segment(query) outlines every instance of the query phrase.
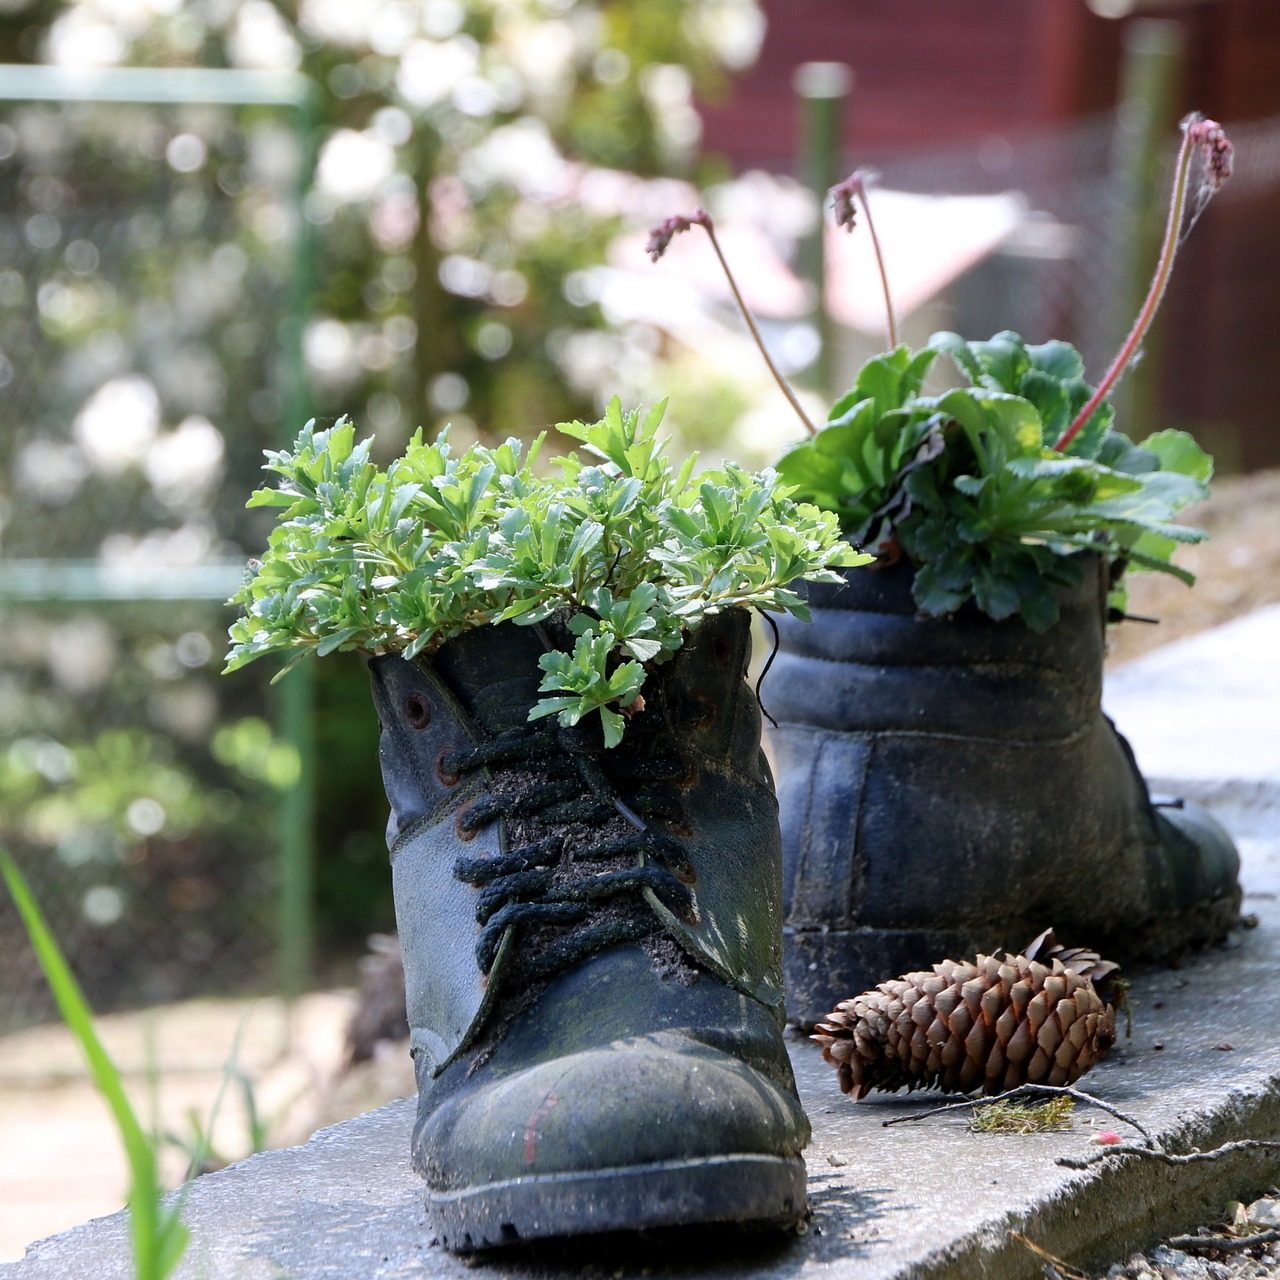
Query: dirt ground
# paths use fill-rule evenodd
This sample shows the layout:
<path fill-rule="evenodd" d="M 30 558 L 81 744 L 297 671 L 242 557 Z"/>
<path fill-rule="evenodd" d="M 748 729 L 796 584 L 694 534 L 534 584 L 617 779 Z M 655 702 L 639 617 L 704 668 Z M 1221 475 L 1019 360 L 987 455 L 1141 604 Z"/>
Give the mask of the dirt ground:
<path fill-rule="evenodd" d="M 1150 572 L 1131 575 L 1129 613 L 1159 618 L 1158 625 L 1127 621 L 1112 628 L 1109 665 L 1118 665 L 1152 649 L 1280 601 L 1280 470 L 1271 470 L 1246 477 L 1215 480 L 1213 496 L 1206 502 L 1184 510 L 1182 522 L 1205 529 L 1211 536 L 1205 542 L 1180 548 L 1175 561 L 1195 574 L 1198 580 L 1192 589 L 1168 575 Z"/>
<path fill-rule="evenodd" d="M 161 1163 L 166 1185 L 177 1186 L 187 1170 L 196 1122 L 206 1128 L 217 1107 L 211 1136 L 220 1163 L 243 1158 L 254 1150 L 246 1090 L 234 1077 L 223 1090 L 230 1065 L 251 1082 L 252 1104 L 270 1147 L 300 1144 L 317 1129 L 414 1092 L 413 1074 L 403 1049 L 346 1074 L 340 1069 L 344 1029 L 355 999 L 352 991 L 310 993 L 290 1009 L 280 1000 L 193 1000 L 137 1012 L 108 1015 L 98 1020 L 99 1034 L 121 1073 L 142 1126 L 180 1138 L 165 1145 Z M 108 1111 L 85 1073 L 79 1051 L 65 1027 L 50 1024 L 0 1038 L 0 1263 L 20 1259 L 28 1243 L 121 1208 L 127 1184 L 127 1170 Z"/>

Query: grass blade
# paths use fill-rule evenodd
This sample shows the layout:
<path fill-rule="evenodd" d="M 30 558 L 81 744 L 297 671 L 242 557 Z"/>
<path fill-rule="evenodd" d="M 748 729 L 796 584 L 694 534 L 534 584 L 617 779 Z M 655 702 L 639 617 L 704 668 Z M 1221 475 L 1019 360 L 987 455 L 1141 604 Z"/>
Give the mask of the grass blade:
<path fill-rule="evenodd" d="M 160 1186 L 154 1147 L 142 1128 L 124 1090 L 122 1079 L 97 1035 L 89 1006 L 26 882 L 10 855 L 0 850 L 0 872 L 18 910 L 63 1019 L 83 1051 L 95 1084 L 109 1107 L 124 1146 L 131 1177 L 128 1201 L 137 1280 L 163 1280 L 179 1261 L 189 1234 L 174 1212 L 165 1211 L 160 1204 Z"/>

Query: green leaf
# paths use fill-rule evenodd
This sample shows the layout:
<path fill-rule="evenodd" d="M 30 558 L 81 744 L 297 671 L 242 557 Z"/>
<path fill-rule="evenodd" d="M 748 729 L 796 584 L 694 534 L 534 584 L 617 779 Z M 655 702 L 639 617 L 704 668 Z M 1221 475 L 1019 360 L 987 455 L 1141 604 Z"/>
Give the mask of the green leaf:
<path fill-rule="evenodd" d="M 974 599 L 980 609 L 990 617 L 998 621 L 1010 617 L 1018 611 L 1021 603 L 1020 595 L 1015 585 L 992 570 L 990 566 L 982 566 L 974 576 L 973 583 Z"/>
<path fill-rule="evenodd" d="M 285 508 L 292 507 L 298 500 L 298 495 L 277 489 L 260 489 L 255 490 L 246 504 L 246 509 L 265 508 Z"/>
<path fill-rule="evenodd" d="M 984 342 L 970 342 L 969 347 L 983 371 L 982 383 L 994 390 L 1001 390 L 1014 395 L 1020 394 L 1023 377 L 1031 367 L 1031 362 L 1019 335 L 1010 331 L 1003 331 Z"/>
<path fill-rule="evenodd" d="M 163 1280 L 179 1262 L 188 1240 L 188 1231 L 175 1214 L 160 1205 L 161 1188 L 155 1153 L 127 1097 L 121 1077 L 97 1035 L 90 1009 L 22 874 L 7 852 L 0 851 L 0 870 L 32 944 L 63 1019 L 85 1056 L 94 1084 L 106 1102 L 117 1126 L 130 1170 L 129 1208 L 136 1280 Z"/>
<path fill-rule="evenodd" d="M 1057 598 L 1050 585 L 1044 584 L 1037 590 L 1023 596 L 1020 609 L 1021 616 L 1030 630 L 1039 634 L 1046 632 L 1056 624 L 1060 615 L 1060 608 Z"/>
<path fill-rule="evenodd" d="M 648 662 L 658 657 L 662 650 L 662 645 L 659 641 L 640 638 L 633 638 L 626 641 L 624 647 L 637 659 L 642 662 Z"/>
<path fill-rule="evenodd" d="M 1202 485 L 1207 485 L 1213 476 L 1213 460 L 1188 433 L 1179 430 L 1167 429 L 1153 433 L 1142 440 L 1138 447 L 1159 459 L 1161 470 L 1180 474 L 1189 477 Z"/>
<path fill-rule="evenodd" d="M 1051 445 L 1070 424 L 1070 409 L 1067 390 L 1060 381 L 1033 367 L 1022 378 L 1019 393 L 1034 405 L 1043 424 L 1042 443 Z"/>
<path fill-rule="evenodd" d="M 932 616 L 945 616 L 954 612 L 968 598 L 968 592 L 962 589 L 951 588 L 944 585 L 931 565 L 925 564 L 918 567 L 913 582 L 913 597 L 922 612 Z"/>
<path fill-rule="evenodd" d="M 1056 339 L 1042 344 L 1027 345 L 1025 350 L 1033 369 L 1061 383 L 1068 383 L 1082 380 L 1084 376 L 1084 363 L 1076 349 L 1068 343 Z"/>
<path fill-rule="evenodd" d="M 981 380 L 983 369 L 967 342 L 957 333 L 941 330 L 930 337 L 927 344 L 927 348 L 939 354 L 947 354 L 969 378 L 971 382 L 976 384 Z"/>
<path fill-rule="evenodd" d="M 339 631 L 329 634 L 316 645 L 315 652 L 317 656 L 324 656 L 345 646 L 358 647 L 358 645 L 350 643 L 363 634 L 363 628 L 358 626 L 344 628 Z"/>
<path fill-rule="evenodd" d="M 619 744 L 624 734 L 625 724 L 621 716 L 606 707 L 601 707 L 600 711 L 605 747 L 612 748 Z"/>

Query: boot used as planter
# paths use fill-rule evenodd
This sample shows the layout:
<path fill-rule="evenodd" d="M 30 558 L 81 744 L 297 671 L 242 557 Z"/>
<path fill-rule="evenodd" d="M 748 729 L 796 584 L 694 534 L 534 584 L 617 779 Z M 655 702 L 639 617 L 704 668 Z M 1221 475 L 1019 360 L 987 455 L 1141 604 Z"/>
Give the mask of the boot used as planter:
<path fill-rule="evenodd" d="M 784 838 L 789 1014 L 806 1025 L 875 983 L 944 959 L 1017 947 L 1052 924 L 1067 943 L 1101 948 L 1116 958 L 1160 957 L 1221 936 L 1236 918 L 1238 857 L 1226 833 L 1200 809 L 1154 806 L 1127 745 L 1100 711 L 1105 618 L 1125 608 L 1124 574 L 1133 567 L 1193 578 L 1171 561 L 1178 544 L 1205 536 L 1178 523 L 1177 512 L 1206 496 L 1213 463 L 1184 431 L 1157 430 L 1136 444 L 1117 430 L 1109 394 L 1140 348 L 1161 304 L 1180 243 L 1232 170 L 1233 148 L 1220 124 L 1193 112 L 1182 123 L 1165 234 L 1151 285 L 1128 335 L 1095 387 L 1078 352 L 1062 340 L 1031 344 L 1007 329 L 980 343 L 938 332 L 917 352 L 899 343 L 888 280 L 863 173 L 856 172 L 829 192 L 837 223 L 869 236 L 885 291 L 887 349 L 864 364 L 821 426 L 814 424 L 769 357 L 705 210 L 669 218 L 652 231 L 647 249 L 656 262 L 675 236 L 699 227 L 706 234 L 761 354 L 808 433 L 776 462 L 792 497 L 835 516 L 852 544 L 883 557 L 882 569 L 810 589 L 813 623 L 781 620 L 781 651 L 765 693 L 779 724 L 773 736 Z"/>
<path fill-rule="evenodd" d="M 767 706 L 779 725 L 769 736 L 777 772 L 784 847 L 786 973 L 789 1016 L 810 1025 L 844 999 L 895 975 L 951 958 L 1016 946 L 1051 923 L 1064 940 L 1086 942 L 1116 960 L 1162 959 L 1222 937 L 1239 917 L 1238 856 L 1226 832 L 1194 804 L 1152 802 L 1128 745 L 1101 711 L 1106 589 L 1102 559 L 1086 554 L 1081 584 L 1059 592 L 1060 619 L 1041 635 L 1016 618 L 995 622 L 970 604 L 948 619 L 921 616 L 912 594 L 913 569 L 904 561 L 887 570 L 849 574 L 846 586 L 814 585 L 807 589 L 814 621 L 780 620 L 781 647 L 765 687 Z"/>
<path fill-rule="evenodd" d="M 559 424 L 595 462 L 562 456 L 540 477 L 514 440 L 453 455 L 446 440 L 415 437 L 384 472 L 346 421 L 325 432 L 308 423 L 291 449 L 267 455 L 281 481 L 252 500 L 281 510 L 266 553 L 238 595 L 228 670 L 267 654 L 322 655 L 345 648 L 371 654 L 408 1019 L 420 1097 L 411 1153 L 426 1182 L 429 1219 L 444 1243 L 462 1251 L 545 1237 L 703 1223 L 795 1224 L 805 1211 L 803 1148 L 809 1135 L 782 1040 L 781 855 L 775 792 L 761 747 L 759 703 L 745 682 L 750 611 L 804 608 L 791 583 L 841 580 L 837 569 L 868 561 L 842 540 L 834 517 L 790 501 L 771 472 L 675 470 L 656 434 L 663 409 L 624 413 L 615 399 L 599 422 Z"/>
<path fill-rule="evenodd" d="M 598 735 L 525 722 L 537 695 L 546 627 L 492 626 L 455 638 L 426 661 L 387 656 L 371 662 L 381 733 L 381 765 L 392 812 L 388 833 L 419 1097 L 412 1162 L 426 1180 L 429 1219 L 446 1245 L 466 1249 L 547 1236 L 699 1222 L 795 1222 L 805 1209 L 803 1149 L 809 1134 L 781 1036 L 780 863 L 776 810 L 755 697 L 743 680 L 750 634 L 745 610 L 734 610 L 708 623 L 646 686 L 644 711 L 633 717 L 621 746 L 604 752 Z"/>

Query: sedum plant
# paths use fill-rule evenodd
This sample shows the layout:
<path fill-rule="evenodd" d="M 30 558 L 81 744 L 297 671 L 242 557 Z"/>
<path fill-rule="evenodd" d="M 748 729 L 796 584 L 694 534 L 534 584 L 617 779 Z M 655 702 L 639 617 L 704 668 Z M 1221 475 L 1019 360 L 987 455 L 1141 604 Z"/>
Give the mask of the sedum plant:
<path fill-rule="evenodd" d="M 1206 496 L 1213 463 L 1188 434 L 1161 430 L 1136 445 L 1116 429 L 1108 393 L 1137 353 L 1162 299 L 1179 246 L 1205 204 L 1231 174 L 1232 147 L 1220 125 L 1194 114 L 1184 121 L 1165 238 L 1150 290 L 1130 333 L 1096 387 L 1086 383 L 1080 355 L 1065 341 L 1028 344 L 1009 330 L 977 343 L 950 332 L 935 334 L 920 352 L 899 344 L 863 174 L 856 173 L 833 190 L 836 220 L 852 230 L 858 208 L 867 223 L 884 282 L 890 351 L 868 361 L 819 429 L 799 411 L 809 435 L 782 455 L 777 470 L 795 495 L 835 514 L 848 539 L 891 562 L 905 556 L 915 567 L 913 595 L 923 614 L 949 615 L 970 601 L 994 620 L 1019 615 L 1033 631 L 1046 631 L 1058 618 L 1058 588 L 1079 581 L 1082 550 L 1106 556 L 1111 572 L 1113 614 L 1124 614 L 1124 572 L 1131 567 L 1169 572 L 1190 584 L 1193 575 L 1171 563 L 1176 544 L 1203 539 L 1202 532 L 1174 522 L 1179 509 Z M 675 234 L 701 226 L 733 283 L 709 216 L 699 209 L 693 216 L 671 218 L 654 230 L 649 248 L 656 261 Z M 940 354 L 950 358 L 964 384 L 940 394 L 925 394 L 924 383 Z M 1193 195 L 1189 178 L 1198 155 L 1204 180 Z"/>
<path fill-rule="evenodd" d="M 835 569 L 871 561 L 843 540 L 836 515 L 790 498 L 773 470 L 752 475 L 733 465 L 694 476 L 694 458 L 675 469 L 657 432 L 665 406 L 625 413 L 615 398 L 599 423 L 562 423 L 557 430 L 581 442 L 589 461 L 573 455 L 555 459 L 549 476 L 534 473 L 541 435 L 526 454 L 514 438 L 496 448 L 474 445 L 455 456 L 445 433 L 432 443 L 416 433 L 401 456 L 383 470 L 370 460 L 370 439 L 356 443 L 354 426 L 345 419 L 327 431 L 305 426 L 291 450 L 268 451 L 265 469 L 279 476 L 274 487 L 255 491 L 248 506 L 277 508 L 280 520 L 234 601 L 244 612 L 231 627 L 228 672 L 272 652 L 299 657 L 352 649 L 415 658 L 468 629 L 505 622 L 531 626 L 558 615 L 571 642 L 542 655 L 541 697 L 529 719 L 554 715 L 568 727 L 598 712 L 606 746 L 622 739 L 626 716 L 640 709 L 647 670 L 671 657 L 704 619 L 732 606 L 804 614 L 805 603 L 792 587 L 799 580 L 838 580 Z"/>

